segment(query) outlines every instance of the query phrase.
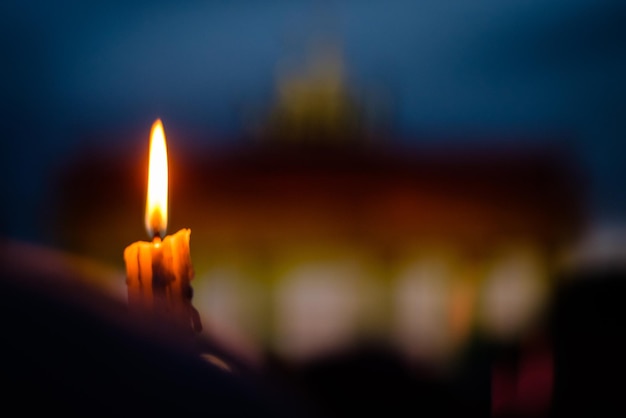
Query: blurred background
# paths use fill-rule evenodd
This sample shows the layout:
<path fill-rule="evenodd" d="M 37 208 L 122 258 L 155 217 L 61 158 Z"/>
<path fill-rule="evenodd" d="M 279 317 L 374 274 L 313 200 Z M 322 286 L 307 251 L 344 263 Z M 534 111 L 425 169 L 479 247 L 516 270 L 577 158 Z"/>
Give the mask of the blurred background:
<path fill-rule="evenodd" d="M 4 240 L 49 248 L 90 277 L 98 269 L 98 285 L 125 295 L 123 248 L 134 241 L 148 239 L 143 223 L 150 125 L 161 117 L 168 141 L 170 172 L 169 234 L 188 226 L 195 274 L 193 302 L 202 317 L 205 333 L 243 358 L 285 380 L 331 416 L 393 405 L 441 413 L 456 408 L 481 416 L 545 416 L 616 401 L 610 380 L 623 378 L 623 323 L 618 317 L 626 241 L 626 163 L 626 4 L 619 1 L 578 0 L 558 1 L 265 1 L 113 1 L 102 3 L 6 1 L 0 5 L 0 54 L 2 202 L 0 232 Z"/>

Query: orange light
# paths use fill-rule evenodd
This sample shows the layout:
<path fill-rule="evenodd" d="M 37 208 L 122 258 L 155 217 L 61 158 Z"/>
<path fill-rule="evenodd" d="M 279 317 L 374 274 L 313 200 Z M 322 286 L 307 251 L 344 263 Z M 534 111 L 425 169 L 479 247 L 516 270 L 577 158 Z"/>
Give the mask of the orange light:
<path fill-rule="evenodd" d="M 168 207 L 167 203 L 168 195 L 168 176 L 167 153 L 165 137 L 163 126 L 161 120 L 157 119 L 152 126 L 150 138 L 150 149 L 148 179 L 148 187 L 145 216 L 145 226 L 150 237 L 164 236 L 167 228 L 167 215 Z"/>

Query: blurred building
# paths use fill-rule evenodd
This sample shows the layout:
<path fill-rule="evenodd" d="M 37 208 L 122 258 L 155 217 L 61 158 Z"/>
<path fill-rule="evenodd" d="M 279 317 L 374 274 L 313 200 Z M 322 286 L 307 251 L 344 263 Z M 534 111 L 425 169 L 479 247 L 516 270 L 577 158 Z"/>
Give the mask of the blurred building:
<path fill-rule="evenodd" d="M 320 66 L 312 65 L 307 73 L 287 76 L 280 85 L 266 124 L 257 128 L 254 138 L 227 147 L 170 153 L 170 233 L 183 226 L 192 228 L 192 257 L 196 271 L 194 305 L 200 310 L 207 331 L 233 348 L 252 355 L 269 349 L 290 360 L 302 360 L 371 340 L 390 341 L 410 358 L 443 364 L 455 356 L 475 331 L 500 339 L 515 338 L 530 328 L 548 300 L 552 276 L 562 250 L 572 242 L 584 222 L 583 198 L 577 168 L 562 150 L 523 146 L 505 147 L 487 139 L 469 146 L 404 146 L 380 133 L 374 142 L 364 109 L 347 86 L 339 61 L 323 52 Z M 145 195 L 144 163 L 114 151 L 97 150 L 79 157 L 61 173 L 59 205 L 52 212 L 66 248 L 121 265 L 124 246 L 145 237 L 142 220 Z"/>

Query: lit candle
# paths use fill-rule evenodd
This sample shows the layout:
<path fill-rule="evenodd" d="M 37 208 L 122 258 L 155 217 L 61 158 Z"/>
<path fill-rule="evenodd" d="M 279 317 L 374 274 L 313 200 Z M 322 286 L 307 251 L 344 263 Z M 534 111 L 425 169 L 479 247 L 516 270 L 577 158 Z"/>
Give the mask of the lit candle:
<path fill-rule="evenodd" d="M 190 229 L 182 229 L 173 235 L 164 237 L 167 225 L 168 175 L 166 142 L 162 123 L 160 119 L 154 122 L 151 130 L 148 181 L 148 189 L 145 216 L 145 225 L 149 236 L 153 238 L 152 242 L 137 241 L 125 248 L 124 255 L 127 279 L 129 308 L 132 313 L 174 323 L 197 332 L 201 330 L 200 316 L 191 303 L 192 291 L 190 284 L 194 274 L 190 256 Z"/>

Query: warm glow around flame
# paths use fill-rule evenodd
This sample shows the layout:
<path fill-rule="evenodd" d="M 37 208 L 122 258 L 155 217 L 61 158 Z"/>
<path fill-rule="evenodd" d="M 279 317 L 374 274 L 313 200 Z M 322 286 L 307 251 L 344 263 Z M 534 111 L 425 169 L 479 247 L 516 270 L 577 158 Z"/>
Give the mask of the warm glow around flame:
<path fill-rule="evenodd" d="M 168 194 L 168 175 L 167 154 L 165 136 L 163 126 L 161 120 L 157 119 L 152 126 L 150 140 L 149 171 L 148 172 L 148 187 L 145 217 L 145 223 L 148 234 L 151 238 L 157 235 L 164 236 L 167 225 L 167 212 L 168 208 L 167 204 Z"/>

